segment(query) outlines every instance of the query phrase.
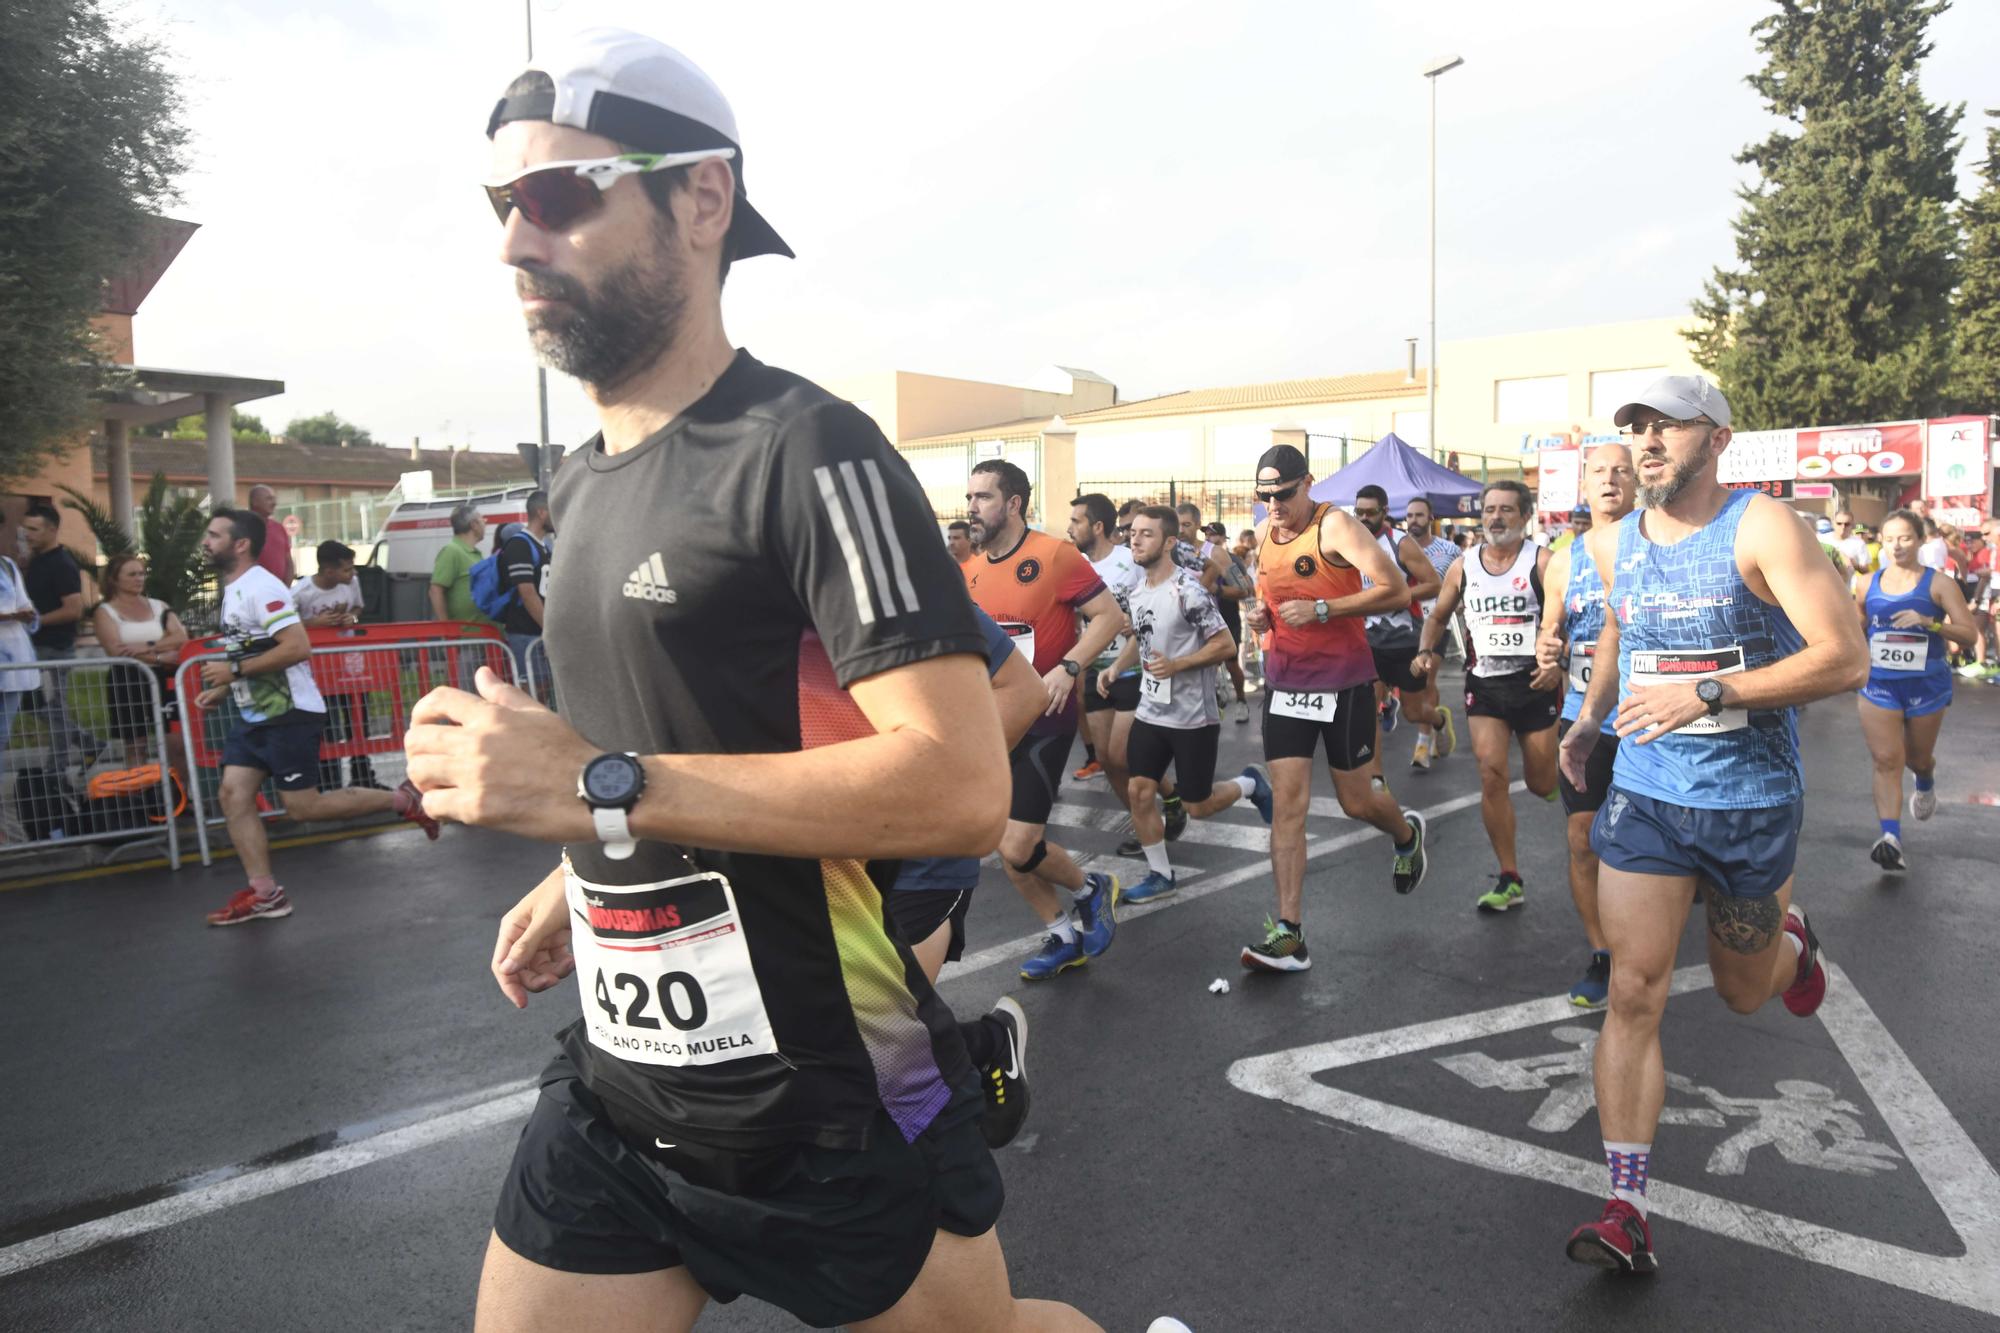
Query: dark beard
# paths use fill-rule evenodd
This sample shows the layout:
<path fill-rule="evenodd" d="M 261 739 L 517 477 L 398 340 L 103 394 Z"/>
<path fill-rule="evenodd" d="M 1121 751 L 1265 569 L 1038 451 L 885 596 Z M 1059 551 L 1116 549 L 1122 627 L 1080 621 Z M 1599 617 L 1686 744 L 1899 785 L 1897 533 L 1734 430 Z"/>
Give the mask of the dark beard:
<path fill-rule="evenodd" d="M 594 293 L 576 279 L 546 271 L 526 270 L 517 275 L 517 292 L 522 296 L 552 297 L 569 303 L 570 309 L 529 316 L 529 334 L 538 360 L 544 365 L 599 390 L 612 388 L 659 360 L 677 338 L 684 315 L 687 297 L 676 266 L 663 247 L 653 255 L 640 256 L 612 271 Z"/>
<path fill-rule="evenodd" d="M 1647 508 L 1661 508 L 1673 502 L 1699 473 L 1707 461 L 1704 457 L 1672 468 L 1666 482 L 1654 485 L 1640 484 L 1637 489 L 1637 497 L 1640 505 Z"/>

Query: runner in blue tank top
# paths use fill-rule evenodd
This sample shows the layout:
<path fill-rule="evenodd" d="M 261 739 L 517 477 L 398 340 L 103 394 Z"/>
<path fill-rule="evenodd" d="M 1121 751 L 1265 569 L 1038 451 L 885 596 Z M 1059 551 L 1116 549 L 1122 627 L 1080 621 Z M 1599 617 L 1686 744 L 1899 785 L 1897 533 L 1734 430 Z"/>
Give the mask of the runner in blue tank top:
<path fill-rule="evenodd" d="M 1562 590 L 1562 596 L 1547 598 L 1536 652 L 1540 667 L 1563 670 L 1567 681 L 1558 733 L 1565 736 L 1581 710 L 1604 615 L 1605 589 L 1581 536 L 1552 555 L 1546 575 L 1548 587 Z M 1599 1010 L 1607 1001 L 1611 957 L 1601 929 L 1597 907 L 1598 858 L 1590 845 L 1590 827 L 1610 785 L 1617 745 L 1615 731 L 1607 720 L 1603 728 L 1612 738 L 1592 751 L 1586 783 L 1581 789 L 1563 776 L 1559 785 L 1566 814 L 1570 890 L 1592 952 L 1587 972 L 1570 990 L 1570 1002 L 1580 1009 Z M 1608 527 L 1620 521 L 1633 510 L 1636 484 L 1630 451 L 1624 444 L 1606 444 L 1590 452 L 1584 469 L 1583 488 L 1592 527 Z"/>
<path fill-rule="evenodd" d="M 1856 602 L 1868 639 L 1871 673 L 1857 700 L 1863 731 L 1873 759 L 1873 794 L 1882 832 L 1869 857 L 1885 871 L 1900 873 L 1906 869 L 1900 827 L 1901 775 L 1906 765 L 1914 775 L 1916 788 L 1910 799 L 1911 814 L 1920 821 L 1930 819 L 1937 806 L 1934 781 L 1936 739 L 1954 692 L 1945 641 L 1970 647 L 1978 635 L 1962 590 L 1954 579 L 1920 565 L 1916 554 L 1923 539 L 1923 520 L 1910 510 L 1896 510 L 1881 523 L 1882 566 L 1856 595 Z"/>
<path fill-rule="evenodd" d="M 1645 1218 L 1652 1141 L 1664 1100 L 1659 1030 L 1679 940 L 1697 886 L 1705 887 L 1709 961 L 1716 991 L 1734 1011 L 1750 1014 L 1776 995 L 1799 1017 L 1816 1012 L 1827 988 L 1817 939 L 1790 895 L 1804 796 L 1794 715 L 1798 706 L 1863 684 L 1867 652 L 1843 582 L 1797 515 L 1767 496 L 1722 487 L 1716 461 L 1731 439 L 1729 404 L 1701 377 L 1668 376 L 1619 409 L 1614 422 L 1630 429 L 1642 510 L 1588 535 L 1588 555 L 1604 582 L 1607 604 L 1588 690 L 1562 746 L 1563 771 L 1582 789 L 1606 719 L 1614 719 L 1619 741 L 1612 785 L 1592 828 L 1592 846 L 1600 858 L 1598 903 L 1607 946 L 1616 958 L 1603 1034 L 1597 1045 L 1595 1086 L 1613 1195 L 1598 1220 L 1574 1230 L 1567 1246 L 1571 1259 L 1628 1272 L 1657 1268 Z"/>

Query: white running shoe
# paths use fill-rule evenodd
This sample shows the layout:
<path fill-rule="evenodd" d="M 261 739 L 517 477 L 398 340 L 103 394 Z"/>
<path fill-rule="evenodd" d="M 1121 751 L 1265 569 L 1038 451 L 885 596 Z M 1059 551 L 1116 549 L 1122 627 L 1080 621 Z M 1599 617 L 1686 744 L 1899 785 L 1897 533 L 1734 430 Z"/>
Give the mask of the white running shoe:
<path fill-rule="evenodd" d="M 1883 833 L 1871 849 L 1870 859 L 1886 872 L 1899 873 L 1906 871 L 1907 867 L 1900 841 L 1894 834 Z"/>
<path fill-rule="evenodd" d="M 1934 814 L 1937 807 L 1937 795 L 1934 787 L 1929 790 L 1913 791 L 1908 805 L 1914 818 L 1920 821 L 1929 820 Z"/>

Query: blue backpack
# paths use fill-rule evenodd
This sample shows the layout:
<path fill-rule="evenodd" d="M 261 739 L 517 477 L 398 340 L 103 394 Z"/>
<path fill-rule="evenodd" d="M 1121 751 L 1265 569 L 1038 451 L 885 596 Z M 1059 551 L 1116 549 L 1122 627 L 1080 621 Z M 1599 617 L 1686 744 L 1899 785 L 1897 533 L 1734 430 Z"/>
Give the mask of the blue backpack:
<path fill-rule="evenodd" d="M 499 621 L 520 601 L 514 583 L 503 582 L 502 555 L 508 540 L 515 536 L 525 537 L 537 557 L 537 568 L 547 556 L 540 543 L 524 527 L 515 529 L 496 543 L 494 552 L 476 562 L 469 571 L 469 591 L 474 604 L 480 612 L 492 620 Z"/>

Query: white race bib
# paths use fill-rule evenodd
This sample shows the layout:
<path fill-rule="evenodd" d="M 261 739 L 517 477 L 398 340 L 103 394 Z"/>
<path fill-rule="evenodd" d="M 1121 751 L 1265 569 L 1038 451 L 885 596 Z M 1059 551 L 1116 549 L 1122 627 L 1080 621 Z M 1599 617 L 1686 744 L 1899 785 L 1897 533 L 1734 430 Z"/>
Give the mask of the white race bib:
<path fill-rule="evenodd" d="M 232 699 L 239 709 L 247 709 L 252 705 L 253 699 L 251 691 L 251 683 L 247 678 L 239 677 L 232 681 L 230 688 Z"/>
<path fill-rule="evenodd" d="M 1032 669 L 1035 665 L 1035 633 L 1032 625 L 1019 622 L 997 621 L 999 625 L 1012 639 L 1015 649 L 1023 655 Z"/>
<path fill-rule="evenodd" d="M 1585 692 L 1588 688 L 1596 647 L 1595 641 L 1571 644 L 1569 651 L 1569 689 L 1575 692 Z"/>
<path fill-rule="evenodd" d="M 1656 685 L 1688 682 L 1706 678 L 1740 673 L 1745 670 L 1743 651 L 1739 645 L 1725 648 L 1664 651 L 1632 651 L 1628 687 L 1633 690 Z M 1742 729 L 1748 725 L 1747 710 L 1726 707 L 1719 715 L 1701 717 L 1679 728 L 1676 735 L 1714 735 Z"/>
<path fill-rule="evenodd" d="M 1484 658 L 1525 657 L 1534 656 L 1537 624 L 1532 616 L 1523 615 L 1516 617 L 1501 616 L 1482 618 L 1473 627 L 1474 648 L 1479 656 Z"/>
<path fill-rule="evenodd" d="M 1334 719 L 1338 701 L 1338 693 L 1334 691 L 1302 691 L 1273 688 L 1269 710 L 1274 714 L 1319 723 L 1331 723 Z"/>
<path fill-rule="evenodd" d="M 1927 667 L 1929 636 L 1920 630 L 1877 630 L 1870 638 L 1871 665 L 1877 670 L 1897 672 L 1924 672 Z"/>
<path fill-rule="evenodd" d="M 1158 677 L 1142 672 L 1140 678 L 1141 683 L 1140 690 L 1142 700 L 1160 708 L 1170 707 L 1172 691 L 1172 677 Z"/>
<path fill-rule="evenodd" d="M 582 881 L 565 862 L 565 891 L 572 918 L 571 942 L 588 1040 L 597 1048 L 630 1062 L 673 1067 L 708 1065 L 749 1057 L 779 1055 L 729 881 L 717 873 L 700 873 L 653 884 L 606 886 Z"/>

